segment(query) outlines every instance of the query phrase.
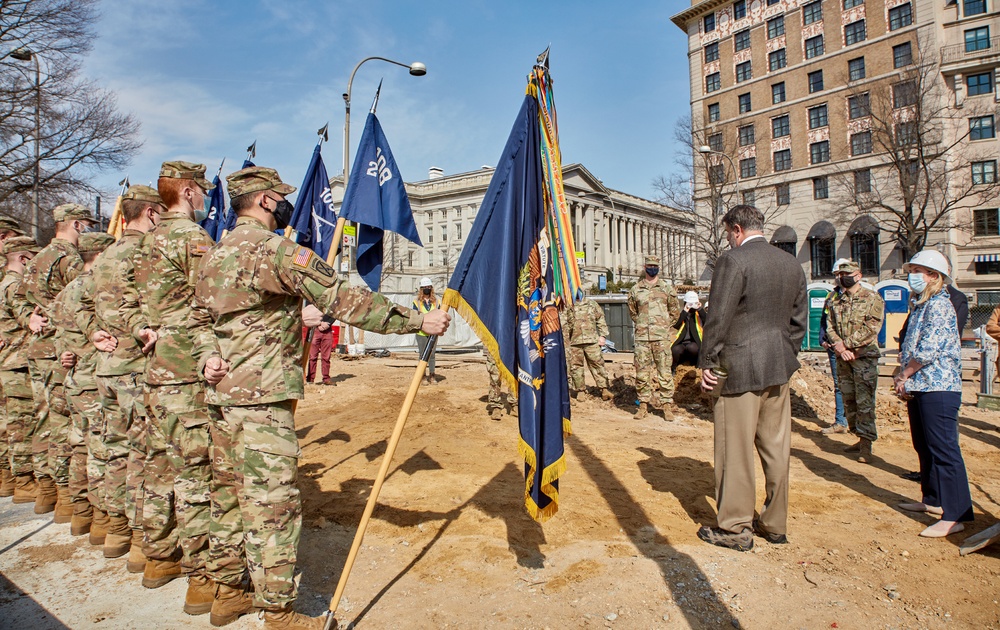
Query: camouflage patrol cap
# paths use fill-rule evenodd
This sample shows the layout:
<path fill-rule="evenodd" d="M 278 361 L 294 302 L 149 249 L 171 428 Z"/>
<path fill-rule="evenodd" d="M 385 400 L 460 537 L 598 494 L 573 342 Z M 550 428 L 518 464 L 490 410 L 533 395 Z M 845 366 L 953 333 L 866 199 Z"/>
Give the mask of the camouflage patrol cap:
<path fill-rule="evenodd" d="M 41 249 L 34 239 L 28 236 L 15 236 L 4 241 L 2 251 L 4 256 L 15 253 L 22 252 L 38 253 Z"/>
<path fill-rule="evenodd" d="M 145 185 L 131 185 L 128 189 L 122 196 L 122 200 L 133 200 L 166 206 L 165 205 L 157 190 Z"/>
<path fill-rule="evenodd" d="M 77 247 L 79 254 L 85 254 L 98 253 L 102 252 L 109 246 L 115 242 L 115 238 L 110 234 L 102 232 L 89 232 L 80 235 Z"/>
<path fill-rule="evenodd" d="M 205 178 L 206 166 L 203 164 L 199 164 L 183 161 L 162 162 L 159 178 L 172 178 L 190 180 L 195 181 L 203 190 L 208 191 L 214 188 L 214 185 Z"/>
<path fill-rule="evenodd" d="M 20 227 L 19 223 L 10 217 L 0 217 L 0 231 L 4 232 L 9 231 L 15 232 L 18 235 L 24 235 L 25 233 Z"/>
<path fill-rule="evenodd" d="M 860 270 L 859 264 L 851 260 L 847 260 L 840 263 L 835 269 L 835 273 L 844 273 L 849 274 Z"/>
<path fill-rule="evenodd" d="M 283 183 L 276 170 L 270 168 L 253 166 L 239 170 L 227 176 L 228 192 L 231 199 L 245 194 L 268 190 L 273 190 L 282 195 L 286 195 L 295 191 L 296 187 Z"/>
<path fill-rule="evenodd" d="M 660 257 L 653 255 L 647 255 L 644 260 L 644 264 L 647 266 L 660 266 Z"/>
<path fill-rule="evenodd" d="M 97 221 L 93 216 L 88 208 L 79 204 L 73 203 L 67 203 L 56 207 L 53 211 L 53 220 L 57 223 L 74 220 L 84 220 L 93 223 L 97 223 Z"/>

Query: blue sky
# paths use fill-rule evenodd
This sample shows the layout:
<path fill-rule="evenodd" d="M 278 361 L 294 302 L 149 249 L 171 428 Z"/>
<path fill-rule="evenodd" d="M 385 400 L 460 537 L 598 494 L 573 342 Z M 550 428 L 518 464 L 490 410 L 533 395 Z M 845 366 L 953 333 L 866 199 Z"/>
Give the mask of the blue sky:
<path fill-rule="evenodd" d="M 322 152 L 330 176 L 341 173 L 344 108 L 342 96 L 355 63 L 368 56 L 383 56 L 404 62 L 423 61 L 429 70 L 425 77 L 413 77 L 403 68 L 371 60 L 359 70 L 352 88 L 352 160 L 377 83 L 384 79 L 378 115 L 405 181 L 426 180 L 428 166 L 439 166 L 449 175 L 496 163 L 524 94 L 525 78 L 537 54 L 551 44 L 551 62 L 564 163 L 581 162 L 610 187 L 641 196 L 652 197 L 651 179 L 674 168 L 673 124 L 690 110 L 685 36 L 668 18 L 688 4 L 676 1 L 484 2 L 479 0 L 413 3 L 302 0 L 138 1 L 104 1 L 97 40 L 86 62 L 86 73 L 117 92 L 120 106 L 140 119 L 144 146 L 128 172 L 132 183 L 154 183 L 162 160 L 183 159 L 208 164 L 211 178 L 225 156 L 224 175 L 240 167 L 249 143 L 257 139 L 257 164 L 276 168 L 286 182 L 300 185 L 321 125 L 330 122 L 330 140 Z M 97 182 L 112 191 L 123 174 L 103 174 Z"/>

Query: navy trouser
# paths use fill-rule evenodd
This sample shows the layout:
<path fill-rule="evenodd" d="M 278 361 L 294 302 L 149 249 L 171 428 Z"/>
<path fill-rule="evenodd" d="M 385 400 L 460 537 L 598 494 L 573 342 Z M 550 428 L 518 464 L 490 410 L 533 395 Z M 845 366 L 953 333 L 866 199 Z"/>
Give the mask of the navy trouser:
<path fill-rule="evenodd" d="M 960 448 L 957 422 L 961 399 L 960 392 L 914 392 L 912 399 L 907 402 L 912 441 L 920 462 L 922 501 L 926 505 L 942 507 L 943 512 L 942 521 L 973 521 L 973 508 L 966 469 Z"/>

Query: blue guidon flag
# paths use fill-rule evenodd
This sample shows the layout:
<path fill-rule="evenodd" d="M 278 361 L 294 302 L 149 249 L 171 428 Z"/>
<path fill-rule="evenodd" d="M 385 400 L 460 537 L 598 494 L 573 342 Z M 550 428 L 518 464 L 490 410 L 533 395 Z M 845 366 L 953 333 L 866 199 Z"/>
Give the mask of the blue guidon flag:
<path fill-rule="evenodd" d="M 299 244 L 311 248 L 321 259 L 328 259 L 331 249 L 337 246 L 332 243 L 337 219 L 328 177 L 321 155 L 321 144 L 317 143 L 297 198 L 289 225 L 290 230 L 288 237 Z"/>
<path fill-rule="evenodd" d="M 417 245 L 422 246 L 413 217 L 404 183 L 376 115 L 369 112 L 350 176 L 341 208 L 341 218 L 358 223 L 357 242 L 357 270 L 368 286 L 374 291 L 379 291 L 383 260 L 383 236 L 385 231 L 391 231 L 399 234 Z"/>
<path fill-rule="evenodd" d="M 570 431 L 570 408 L 564 347 L 553 281 L 553 264 L 543 199 L 544 179 L 541 156 L 538 103 L 530 93 L 524 100 L 443 299 L 443 304 L 454 308 L 469 323 L 495 361 L 504 380 L 518 395 L 520 440 L 518 448 L 525 461 L 525 500 L 528 513 L 538 521 L 545 521 L 558 511 L 558 479 L 566 470 L 563 439 Z"/>
<path fill-rule="evenodd" d="M 221 181 L 220 176 L 216 175 L 213 181 L 214 187 L 211 192 L 206 203 L 208 207 L 208 213 L 206 219 L 199 224 L 206 230 L 213 240 L 218 241 L 222 236 L 223 230 L 225 226 L 225 212 L 226 208 L 224 191 Z"/>

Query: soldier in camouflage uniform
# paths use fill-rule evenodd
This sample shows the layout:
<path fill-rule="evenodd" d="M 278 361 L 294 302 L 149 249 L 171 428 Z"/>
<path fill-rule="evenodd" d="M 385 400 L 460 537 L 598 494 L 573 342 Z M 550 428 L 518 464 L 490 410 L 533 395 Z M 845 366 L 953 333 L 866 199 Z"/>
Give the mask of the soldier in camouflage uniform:
<path fill-rule="evenodd" d="M 585 368 L 588 367 L 604 400 L 611 400 L 614 396 L 608 388 L 608 380 L 601 349 L 609 332 L 602 307 L 591 299 L 585 297 L 562 312 L 562 328 L 567 351 L 567 361 L 571 395 L 575 398 L 578 392 L 585 389 Z"/>
<path fill-rule="evenodd" d="M 73 514 L 69 491 L 69 464 L 72 454 L 69 438 L 71 422 L 63 385 L 66 370 L 56 356 L 54 341 L 55 327 L 49 322 L 36 330 L 28 349 L 29 372 L 31 376 L 36 424 L 32 437 L 35 474 L 40 486 L 35 511 L 42 514 L 55 507 L 55 523 L 70 523 Z M 23 280 L 28 301 L 43 318 L 50 319 L 49 308 L 56 295 L 82 271 L 83 263 L 76 246 L 80 235 L 96 222 L 87 208 L 78 204 L 63 204 L 54 209 L 55 237 L 31 261 L 25 271 Z M 57 492 L 58 502 L 53 501 L 53 489 Z"/>
<path fill-rule="evenodd" d="M 211 471 L 209 458 L 211 409 L 205 403 L 205 386 L 192 353 L 193 340 L 187 325 L 201 261 L 215 242 L 197 222 L 204 219 L 206 196 L 213 186 L 204 176 L 206 166 L 180 161 L 162 163 L 157 189 L 165 207 L 155 228 L 144 234 L 132 257 L 145 326 L 135 334 L 140 338 L 155 338 L 155 344 L 148 358 L 145 371 L 146 405 L 149 414 L 148 451 L 144 470 L 143 503 L 144 552 L 147 558 L 142 585 L 156 589 L 182 573 L 189 578 L 184 610 L 191 615 L 210 613 L 215 588 L 205 571 L 208 556 L 210 511 L 209 499 Z"/>
<path fill-rule="evenodd" d="M 5 413 L 9 447 L 9 459 L 15 485 L 13 497 L 13 503 L 35 503 L 37 488 L 33 473 L 31 443 L 29 431 L 34 426 L 33 403 L 26 348 L 31 335 L 28 324 L 33 309 L 24 297 L 23 270 L 27 264 L 41 249 L 31 237 L 21 236 L 8 239 L 4 242 L 2 251 L 6 263 L 4 276 L 0 283 L 0 338 L 4 342 L 0 352 L 0 382 L 3 386 L 5 397 Z"/>
<path fill-rule="evenodd" d="M 500 375 L 499 369 L 492 357 L 484 348 L 482 353 L 486 360 L 487 368 L 490 380 L 490 384 L 488 392 L 486 409 L 492 420 L 500 421 L 502 417 L 502 411 L 510 409 L 516 409 L 514 398 L 511 393 L 504 394 L 502 381 Z"/>
<path fill-rule="evenodd" d="M 636 387 L 640 404 L 634 419 L 645 418 L 649 404 L 663 409 L 665 417 L 672 417 L 672 411 L 661 406 L 673 403 L 674 387 L 671 346 L 675 333 L 672 329 L 680 315 L 680 306 L 675 289 L 658 276 L 660 261 L 657 256 L 645 256 L 645 276 L 635 284 L 628 294 L 628 306 L 634 325 L 634 361 L 636 376 Z"/>
<path fill-rule="evenodd" d="M 0 497 L 13 497 L 15 488 L 15 480 L 11 469 L 9 448 L 8 446 L 9 438 L 7 430 L 7 424 L 3 390 L 0 384 Z M 17 236 L 22 236 L 23 234 L 18 225 L 14 220 L 7 217 L 0 217 L 0 249 L 7 239 Z M 4 269 L 0 267 L 0 281 L 4 275 Z"/>
<path fill-rule="evenodd" d="M 853 261 L 844 261 L 836 268 L 835 274 L 844 290 L 830 300 L 827 321 L 827 339 L 837 357 L 837 376 L 843 397 L 845 413 L 850 430 L 859 437 L 859 443 L 847 448 L 847 452 L 859 452 L 858 461 L 871 463 L 874 457 L 873 444 L 878 438 L 875 417 L 875 400 L 880 352 L 876 342 L 884 316 L 884 302 L 876 292 L 862 286 L 859 265 Z"/>
<path fill-rule="evenodd" d="M 81 308 L 82 294 L 93 291 L 92 266 L 95 258 L 115 240 L 109 233 L 83 233 L 79 239 L 78 250 L 84 263 L 83 271 L 56 296 L 50 307 L 51 322 L 56 328 L 55 340 L 56 351 L 62 366 L 68 370 L 64 382 L 65 394 L 68 400 L 72 421 L 69 442 L 72 448 L 69 476 L 69 486 L 73 512 L 71 520 L 71 535 L 77 536 L 89 533 L 93 517 L 93 505 L 99 505 L 97 476 L 98 468 L 89 461 L 88 453 L 93 447 L 87 443 L 92 435 L 90 423 L 99 424 L 101 409 L 94 372 L 96 351 L 84 332 L 94 315 L 93 310 Z M 101 447 L 98 440 L 98 455 Z"/>
<path fill-rule="evenodd" d="M 339 280 L 331 267 L 309 249 L 273 233 L 287 225 L 293 207 L 283 197 L 296 189 L 282 182 L 275 170 L 251 166 L 227 177 L 232 206 L 238 217 L 236 228 L 221 240 L 206 258 L 198 283 L 190 328 L 197 338 L 195 354 L 209 384 L 209 403 L 220 406 L 222 413 L 212 419 L 213 470 L 211 550 L 210 571 L 220 587 L 210 621 L 219 626 L 249 610 L 242 578 L 248 569 L 254 587 L 253 600 L 264 612 L 265 628 L 322 628 L 325 620 L 306 617 L 291 610 L 297 588 L 294 577 L 302 509 L 296 482 L 299 451 L 293 418 L 294 401 L 303 397 L 301 300 L 306 299 L 325 313 L 345 323 L 382 334 L 423 331 L 435 335 L 443 333 L 451 317 L 439 309 L 423 314 L 391 303 L 381 295 Z"/>
<path fill-rule="evenodd" d="M 136 185 L 130 187 L 122 197 L 121 210 L 125 225 L 120 239 L 98 258 L 93 269 L 94 289 L 90 304 L 86 295 L 82 306 L 93 308 L 96 316 L 88 335 L 100 351 L 97 358 L 96 378 L 103 409 L 103 430 L 100 436 L 106 458 L 104 465 L 104 521 L 114 523 L 111 541 L 104 540 L 92 530 L 91 543 L 105 545 L 105 557 L 119 557 L 128 551 L 127 570 L 134 573 L 144 572 L 146 562 L 143 547 L 142 513 L 143 471 L 147 448 L 147 418 L 143 390 L 146 359 L 133 331 L 145 327 L 135 281 L 133 255 L 143 235 L 154 227 L 165 208 L 157 191 L 149 186 Z M 102 514 L 99 510 L 95 515 L 95 525 Z"/>

